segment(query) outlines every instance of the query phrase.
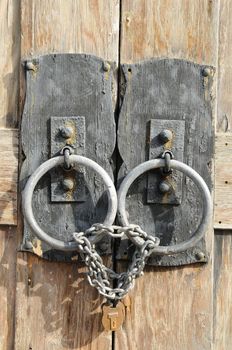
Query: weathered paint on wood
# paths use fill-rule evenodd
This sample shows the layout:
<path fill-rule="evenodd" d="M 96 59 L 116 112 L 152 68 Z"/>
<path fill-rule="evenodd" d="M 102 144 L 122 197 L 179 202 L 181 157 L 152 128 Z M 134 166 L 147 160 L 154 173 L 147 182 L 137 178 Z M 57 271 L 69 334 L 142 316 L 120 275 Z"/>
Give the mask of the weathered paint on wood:
<path fill-rule="evenodd" d="M 15 299 L 16 277 L 16 268 L 15 270 L 16 262 L 16 228 L 5 226 L 1 226 L 0 229 L 0 303 L 1 307 L 0 318 L 0 350 L 9 350 L 13 349 L 14 339 L 14 331 Z"/>
<path fill-rule="evenodd" d="M 97 308 L 100 304 L 99 298 L 95 291 L 88 284 L 85 275 L 76 273 L 80 266 L 60 263 L 48 263 L 30 254 L 19 253 L 18 258 L 18 271 L 16 303 L 16 318 L 15 349 L 18 350 L 31 348 L 44 350 L 48 348 L 52 350 L 73 349 L 98 349 L 109 350 L 112 346 L 112 334 L 103 332 Z M 118 57 L 119 7 L 119 0 L 107 1 L 100 0 L 88 1 L 84 0 L 78 1 L 57 1 L 54 7 L 54 1 L 40 0 L 21 0 L 22 11 L 21 24 L 22 40 L 22 57 L 32 57 L 53 52 L 83 52 L 96 55 L 104 59 L 117 62 Z M 34 285 L 31 289 L 28 285 L 28 278 L 31 272 Z M 29 298 L 33 292 L 33 301 Z"/>
<path fill-rule="evenodd" d="M 147 268 L 145 275 L 136 281 L 136 288 L 131 293 L 133 307 L 125 325 L 121 332 L 116 333 L 115 340 L 115 349 L 139 349 L 143 347 L 150 350 L 170 350 L 174 348 L 182 350 L 208 350 L 212 348 L 213 311 L 212 304 L 212 260 L 205 266 L 192 266 L 167 269 Z M 152 57 L 163 57 L 185 59 L 201 64 L 217 65 L 217 29 L 219 2 L 205 0 L 191 1 L 179 0 L 175 1 L 161 0 L 124 0 L 122 4 L 122 12 L 121 59 L 122 63 L 131 63 Z M 213 230 L 209 229 L 207 240 L 208 248 L 211 252 L 213 234 Z"/>
<path fill-rule="evenodd" d="M 14 129 L 0 129 L 0 157 L 1 161 L 0 172 L 0 224 L 15 225 L 17 224 L 17 191 L 18 169 L 18 130 Z"/>
<path fill-rule="evenodd" d="M 213 68 L 198 65 L 188 61 L 167 59 L 152 59 L 139 63 L 122 66 L 124 95 L 118 123 L 118 148 L 123 162 L 118 175 L 119 184 L 125 175 L 136 166 L 147 160 L 149 144 L 154 141 L 149 139 L 148 128 L 150 120 L 167 120 L 167 128 L 172 129 L 171 120 L 181 121 L 186 124 L 183 130 L 178 129 L 173 131 L 174 138 L 178 138 L 178 133 L 182 131 L 184 135 L 184 150 L 183 160 L 178 158 L 174 150 L 174 158 L 190 166 L 202 176 L 211 190 L 212 180 L 212 166 L 214 134 L 212 112 L 212 99 Z M 183 196 L 181 205 L 165 204 L 165 196 L 162 204 L 153 204 L 147 203 L 146 196 L 148 189 L 148 174 L 145 174 L 135 181 L 128 193 L 127 204 L 128 219 L 130 223 L 138 224 L 149 234 L 160 237 L 161 245 L 172 245 L 189 239 L 200 224 L 202 209 L 202 200 L 201 195 L 192 181 L 184 176 L 182 192 Z M 150 256 L 148 263 L 160 266 L 175 266 L 199 262 L 198 255 L 203 254 L 202 262 L 207 261 L 208 255 L 205 249 L 205 242 L 203 240 L 192 249 L 177 255 L 165 256 Z M 159 170 L 152 175 L 162 181 Z M 212 72 L 209 76 L 204 77 L 204 68 Z M 175 177 L 180 173 L 174 170 L 171 176 Z M 125 255 L 125 248 L 123 243 L 122 256 Z M 172 145 L 170 141 L 168 149 L 172 150 Z M 128 247 L 132 246 L 129 241 Z"/>

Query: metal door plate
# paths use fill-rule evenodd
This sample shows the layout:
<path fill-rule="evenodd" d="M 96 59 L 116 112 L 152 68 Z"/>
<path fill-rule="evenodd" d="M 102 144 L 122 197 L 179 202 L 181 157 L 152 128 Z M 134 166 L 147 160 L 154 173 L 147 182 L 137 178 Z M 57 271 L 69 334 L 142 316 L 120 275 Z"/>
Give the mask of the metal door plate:
<path fill-rule="evenodd" d="M 168 129 L 175 128 L 177 137 L 173 139 L 173 151 L 175 159 L 182 161 L 198 172 L 203 178 L 211 190 L 212 183 L 212 166 L 214 133 L 213 124 L 213 84 L 214 68 L 209 66 L 203 66 L 188 61 L 176 59 L 152 59 L 139 63 L 122 65 L 121 84 L 123 93 L 118 125 L 118 146 L 122 162 L 118 176 L 118 185 L 122 181 L 123 177 L 136 166 L 152 157 L 156 157 L 164 149 L 149 141 L 159 133 L 163 126 Z M 161 245 L 172 245 L 190 238 L 200 221 L 202 204 L 199 193 L 191 181 L 183 175 L 181 191 L 181 174 L 177 178 L 177 199 L 173 196 L 161 198 L 157 192 L 157 178 L 151 173 L 140 176 L 130 188 L 126 202 L 129 223 L 138 224 L 149 234 L 160 237 Z M 195 247 L 177 255 L 164 256 L 152 255 L 147 264 L 159 266 L 176 266 L 207 261 L 209 254 L 206 249 L 206 242 L 203 238 Z M 117 255 L 118 259 L 130 259 L 133 245 L 126 239 L 121 242 Z M 150 189 L 155 187 L 155 191 Z"/>
<path fill-rule="evenodd" d="M 74 152 L 89 158 L 95 161 L 106 170 L 113 179 L 113 172 L 111 159 L 115 146 L 116 134 L 112 96 L 114 89 L 115 64 L 91 55 L 81 54 L 49 54 L 25 62 L 26 86 L 26 97 L 22 121 L 21 134 L 21 140 L 24 159 L 21 170 L 20 179 L 21 190 L 23 189 L 28 177 L 44 162 L 57 154 L 64 145 L 69 144 L 74 148 Z M 104 221 L 108 204 L 105 186 L 99 177 L 88 168 L 78 169 L 79 173 L 69 172 L 64 173 L 61 167 L 59 175 L 50 172 L 44 175 L 35 188 L 32 206 L 34 215 L 40 227 L 54 238 L 67 242 L 73 239 L 72 233 L 86 230 L 94 223 Z M 65 252 L 55 250 L 37 238 L 25 221 L 24 228 L 24 235 L 21 250 L 31 252 L 41 257 L 55 261 L 71 261 L 79 259 L 77 252 Z M 75 180 L 75 192 L 69 192 L 67 197 L 58 186 L 63 179 L 63 173 Z M 98 245 L 99 251 L 108 255 L 111 251 L 110 238 L 106 236 Z M 59 133 L 59 128 L 72 126 L 75 130 L 72 136 L 62 139 Z"/>

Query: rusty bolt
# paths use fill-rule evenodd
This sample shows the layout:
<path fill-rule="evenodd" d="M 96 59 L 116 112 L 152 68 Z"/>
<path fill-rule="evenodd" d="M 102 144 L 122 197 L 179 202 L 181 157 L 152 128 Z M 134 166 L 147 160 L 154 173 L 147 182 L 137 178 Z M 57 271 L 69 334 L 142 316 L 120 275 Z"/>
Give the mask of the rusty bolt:
<path fill-rule="evenodd" d="M 205 67 L 202 72 L 203 76 L 206 77 L 210 76 L 211 74 L 211 69 L 209 67 Z"/>
<path fill-rule="evenodd" d="M 160 140 L 165 143 L 166 143 L 171 140 L 173 135 L 172 136 L 172 131 L 167 129 L 165 129 L 161 131 L 159 135 Z"/>
<path fill-rule="evenodd" d="M 73 189 L 74 187 L 74 182 L 73 180 L 69 178 L 65 178 L 64 180 L 63 178 L 62 185 L 65 191 L 69 191 Z"/>
<path fill-rule="evenodd" d="M 205 254 L 203 252 L 199 251 L 200 252 L 197 252 L 195 256 L 198 261 L 201 261 L 205 259 Z"/>
<path fill-rule="evenodd" d="M 104 62 L 103 65 L 103 69 L 106 73 L 107 72 L 110 70 L 110 64 L 108 62 Z"/>
<path fill-rule="evenodd" d="M 73 133 L 73 128 L 69 127 L 62 127 L 58 130 L 60 130 L 60 133 L 63 138 L 67 139 L 71 137 Z"/>
<path fill-rule="evenodd" d="M 159 186 L 159 190 L 162 194 L 169 193 L 171 189 L 171 188 L 170 184 L 166 181 L 161 181 L 163 182 L 160 182 Z"/>

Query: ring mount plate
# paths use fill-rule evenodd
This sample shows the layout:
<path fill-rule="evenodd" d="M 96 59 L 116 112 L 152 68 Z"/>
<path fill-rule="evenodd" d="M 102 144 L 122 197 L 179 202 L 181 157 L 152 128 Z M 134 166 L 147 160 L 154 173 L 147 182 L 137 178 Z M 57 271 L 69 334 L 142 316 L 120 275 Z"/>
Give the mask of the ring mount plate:
<path fill-rule="evenodd" d="M 173 142 L 173 151 L 175 160 L 181 160 L 199 173 L 204 179 L 210 190 L 212 186 L 213 150 L 214 137 L 213 106 L 214 97 L 213 88 L 213 79 L 215 68 L 207 66 L 199 65 L 189 61 L 174 59 L 152 59 L 134 64 L 123 64 L 121 71 L 121 81 L 124 91 L 118 124 L 118 146 L 122 162 L 118 177 L 118 186 L 129 172 L 138 165 L 148 160 L 152 150 L 150 128 L 150 120 L 154 127 L 153 131 L 154 135 L 158 133 L 160 125 L 165 122 L 164 129 L 172 129 L 173 120 L 185 126 L 178 129 L 184 129 L 183 144 L 180 138 L 177 143 Z M 181 197 L 181 203 L 170 203 L 167 193 L 157 196 L 158 188 L 150 190 L 152 179 L 157 176 L 155 180 L 160 176 L 158 169 L 156 175 L 154 171 L 139 177 L 130 188 L 127 199 L 127 208 L 129 223 L 138 224 L 145 232 L 161 238 L 161 245 L 171 245 L 185 240 L 197 227 L 202 210 L 202 205 L 200 201 L 200 196 L 196 196 L 196 189 L 191 180 L 183 176 L 182 187 L 178 193 L 179 202 Z M 153 256 L 148 260 L 148 264 L 158 266 L 176 266 L 202 262 L 207 262 L 209 255 L 206 248 L 206 242 L 203 238 L 195 247 L 184 252 L 174 255 Z M 121 242 L 117 255 L 117 259 L 130 259 L 132 255 L 133 245 L 126 239 Z M 176 147 L 180 147 L 183 151 L 182 156 Z M 154 158 L 162 156 L 154 153 Z"/>
<path fill-rule="evenodd" d="M 106 70 L 106 62 L 100 58 L 91 55 L 81 54 L 49 54 L 25 62 L 26 85 L 26 97 L 22 119 L 21 134 L 21 141 L 24 159 L 21 170 L 20 179 L 20 186 L 22 191 L 31 174 L 43 163 L 56 153 L 60 147 L 71 142 L 74 147 L 74 154 L 79 154 L 91 159 L 99 164 L 109 175 L 113 180 L 113 172 L 110 162 L 111 156 L 114 150 L 116 136 L 114 114 L 112 103 L 112 92 L 114 81 L 115 64 L 108 61 Z M 72 182 L 69 175 L 74 175 L 70 171 L 65 172 L 64 185 L 68 190 L 68 203 L 63 197 L 63 193 L 58 192 L 58 198 L 54 198 L 56 188 L 51 187 L 51 173 L 45 174 L 36 187 L 33 196 L 33 209 L 36 220 L 44 231 L 51 233 L 53 237 L 65 241 L 73 240 L 72 233 L 85 230 L 95 222 L 103 222 L 107 209 L 107 199 L 103 184 L 100 178 L 89 169 L 82 172 L 81 186 L 83 187 L 81 191 L 72 195 Z M 47 243 L 39 241 L 25 221 L 21 250 L 33 253 L 43 258 L 53 261 L 73 261 L 79 258 L 76 252 L 65 252 L 52 249 Z M 110 238 L 105 237 L 98 245 L 98 249 L 101 254 L 111 254 Z M 69 138 L 72 127 L 79 129 Z M 55 136 L 51 127 L 51 120 L 55 116 L 53 125 Z M 63 175 L 63 167 L 60 167 L 59 177 Z M 61 134 L 57 135 L 59 127 Z M 56 183 L 57 179 L 52 178 Z M 74 198 L 78 202 L 73 202 Z"/>

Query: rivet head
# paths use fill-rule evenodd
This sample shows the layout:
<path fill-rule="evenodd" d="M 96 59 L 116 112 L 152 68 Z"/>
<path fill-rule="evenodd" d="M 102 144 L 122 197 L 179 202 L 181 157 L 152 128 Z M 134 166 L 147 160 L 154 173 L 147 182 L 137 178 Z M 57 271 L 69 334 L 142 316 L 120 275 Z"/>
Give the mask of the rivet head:
<path fill-rule="evenodd" d="M 64 180 L 63 178 L 62 184 L 63 188 L 65 191 L 69 191 L 73 189 L 74 187 L 74 182 L 73 180 L 69 178 L 65 178 Z"/>
<path fill-rule="evenodd" d="M 206 77 L 210 76 L 211 74 L 211 69 L 209 67 L 205 67 L 202 72 L 203 76 Z"/>
<path fill-rule="evenodd" d="M 165 129 L 163 130 L 159 133 L 159 138 L 162 142 L 167 143 L 167 142 L 172 140 L 173 135 L 171 130 Z"/>
<path fill-rule="evenodd" d="M 73 129 L 70 127 L 62 127 L 58 130 L 60 130 L 60 134 L 62 137 L 66 139 L 70 138 L 73 134 Z"/>
<path fill-rule="evenodd" d="M 110 71 L 110 64 L 108 62 L 104 62 L 103 65 L 103 70 L 106 72 Z"/>
<path fill-rule="evenodd" d="M 197 252 L 195 256 L 198 261 L 201 261 L 205 259 L 205 254 L 202 252 Z"/>
<path fill-rule="evenodd" d="M 35 64 L 33 62 L 29 61 L 27 61 L 26 64 L 26 69 L 29 70 L 36 72 L 37 68 Z"/>
<path fill-rule="evenodd" d="M 31 241 L 27 240 L 26 239 L 24 246 L 25 248 L 29 250 L 32 249 L 33 249 L 33 245 Z"/>
<path fill-rule="evenodd" d="M 162 194 L 169 193 L 171 191 L 171 187 L 169 183 L 167 181 L 164 181 L 160 182 L 159 186 L 159 190 Z"/>

